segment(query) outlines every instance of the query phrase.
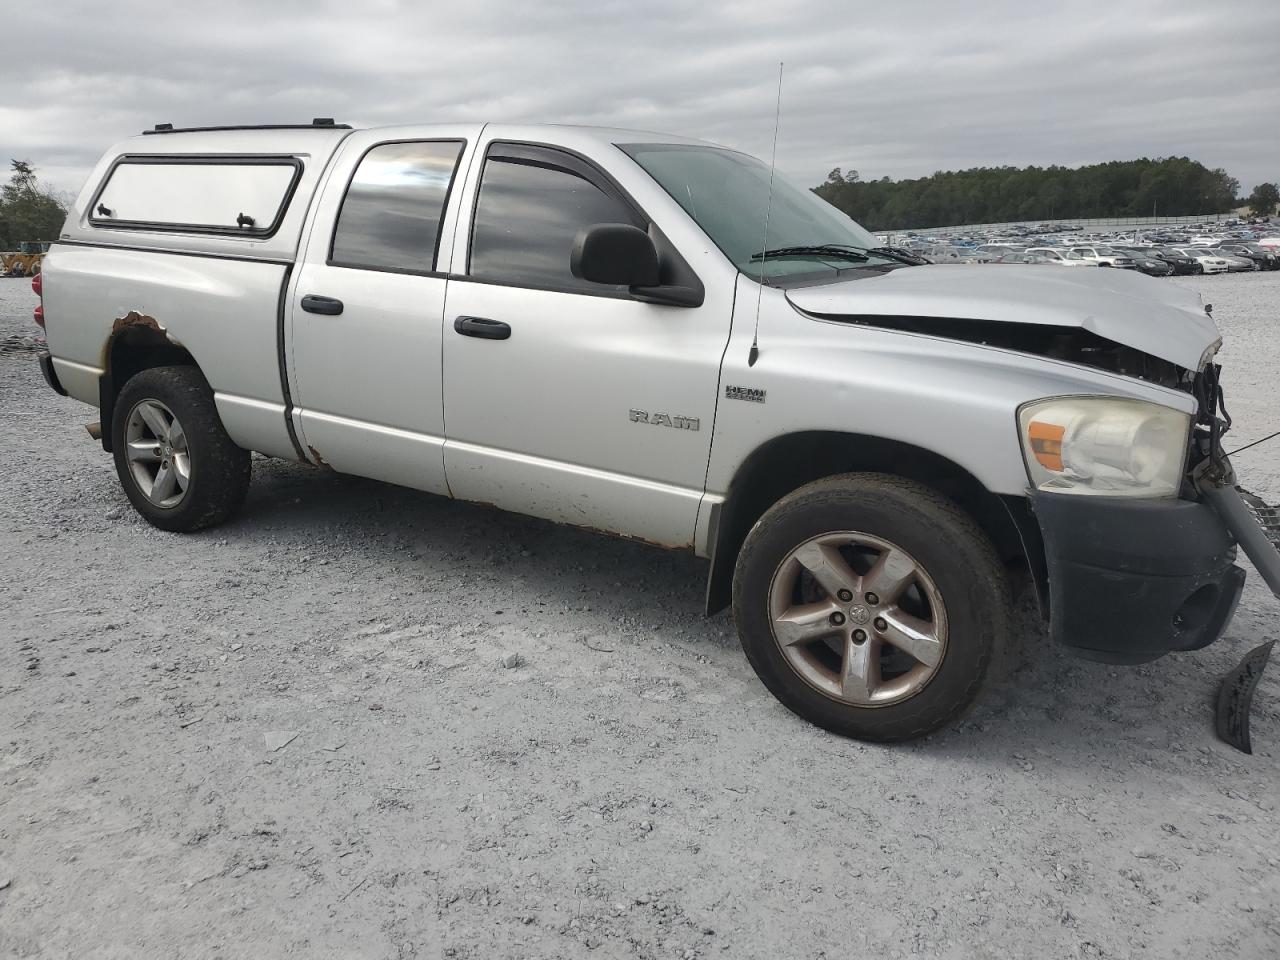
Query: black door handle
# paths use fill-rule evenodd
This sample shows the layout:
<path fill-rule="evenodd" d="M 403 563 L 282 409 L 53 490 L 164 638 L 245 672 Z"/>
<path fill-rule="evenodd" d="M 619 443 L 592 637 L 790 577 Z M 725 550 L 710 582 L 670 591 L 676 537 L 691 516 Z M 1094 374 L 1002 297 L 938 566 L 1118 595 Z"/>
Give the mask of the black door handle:
<path fill-rule="evenodd" d="M 485 339 L 500 340 L 508 339 L 511 335 L 511 327 L 507 323 L 479 317 L 460 316 L 455 319 L 454 326 L 455 331 L 461 335 Z"/>
<path fill-rule="evenodd" d="M 306 295 L 301 300 L 302 309 L 307 312 L 325 315 L 342 315 L 344 307 L 342 301 L 330 297 L 311 295 Z"/>

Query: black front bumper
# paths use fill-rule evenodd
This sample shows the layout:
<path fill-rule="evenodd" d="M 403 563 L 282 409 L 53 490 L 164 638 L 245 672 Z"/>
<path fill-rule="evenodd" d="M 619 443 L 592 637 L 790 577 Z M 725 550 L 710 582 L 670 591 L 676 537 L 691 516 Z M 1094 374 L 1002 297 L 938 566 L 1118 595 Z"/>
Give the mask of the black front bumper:
<path fill-rule="evenodd" d="M 1134 664 L 1152 660 L 1172 651 L 1199 649 L 1217 640 L 1229 622 L 1239 600 L 1246 573 L 1234 563 L 1237 545 L 1218 514 L 1206 504 L 1184 500 L 1142 500 L 1033 492 L 1030 499 L 1044 539 L 1049 595 L 1051 636 L 1081 656 L 1110 663 Z"/>

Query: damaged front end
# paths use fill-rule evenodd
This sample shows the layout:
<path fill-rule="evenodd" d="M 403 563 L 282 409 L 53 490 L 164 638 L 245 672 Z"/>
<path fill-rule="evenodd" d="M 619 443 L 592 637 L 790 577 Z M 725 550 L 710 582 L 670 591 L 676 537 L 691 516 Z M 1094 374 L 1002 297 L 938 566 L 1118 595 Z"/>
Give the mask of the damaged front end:
<path fill-rule="evenodd" d="M 1222 448 L 1222 438 L 1231 426 L 1220 383 L 1220 366 L 1209 363 L 1196 379 L 1195 390 L 1199 407 L 1193 446 L 1194 465 L 1188 474 L 1199 496 L 1212 507 L 1275 596 L 1280 597 L 1280 510 L 1240 486 L 1229 458 Z M 1220 738 L 1245 753 L 1252 754 L 1250 723 L 1252 701 L 1275 642 L 1270 641 L 1250 651 L 1222 681 L 1217 699 L 1216 728 Z"/>
<path fill-rule="evenodd" d="M 925 316 L 842 315 L 826 316 L 814 314 L 821 319 L 942 338 L 955 341 L 993 347 L 1065 362 L 1138 379 L 1157 385 L 1186 392 L 1194 392 L 1196 377 L 1191 371 L 1175 363 L 1084 329 L 986 320 Z"/>

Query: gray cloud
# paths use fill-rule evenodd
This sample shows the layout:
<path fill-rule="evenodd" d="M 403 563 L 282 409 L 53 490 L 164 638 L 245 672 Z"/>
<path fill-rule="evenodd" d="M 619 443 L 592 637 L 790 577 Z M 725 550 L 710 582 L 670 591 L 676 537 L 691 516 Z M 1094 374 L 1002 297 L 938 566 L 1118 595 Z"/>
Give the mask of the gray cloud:
<path fill-rule="evenodd" d="M 46 0 L 0 31 L 0 155 L 31 159 L 54 186 L 74 190 L 107 145 L 160 121 L 193 124 L 303 121 L 322 114 L 359 125 L 446 120 L 547 120 L 629 126 L 708 138 L 768 157 L 778 60 L 786 61 L 778 166 L 805 184 L 818 183 L 834 165 L 894 178 L 978 165 L 1076 164 L 1141 156 L 1186 155 L 1226 169 L 1248 189 L 1261 180 L 1280 180 L 1280 5 L 1271 0 L 1210 3 L 1035 4 L 1020 2 L 869 4 L 814 2 L 586 2 L 426 4 L 316 0 L 227 0 L 214 4 Z"/>

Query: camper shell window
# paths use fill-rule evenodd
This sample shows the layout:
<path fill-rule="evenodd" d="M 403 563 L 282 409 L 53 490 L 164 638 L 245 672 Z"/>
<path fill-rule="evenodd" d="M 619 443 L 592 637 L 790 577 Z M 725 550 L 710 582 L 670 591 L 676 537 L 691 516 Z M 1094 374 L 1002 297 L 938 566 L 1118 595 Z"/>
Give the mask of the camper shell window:
<path fill-rule="evenodd" d="M 165 155 L 161 156 L 123 156 L 112 166 L 89 211 L 90 224 L 103 228 L 245 236 L 259 239 L 271 236 L 278 228 L 302 172 L 302 163 L 294 157 L 206 157 Z"/>

